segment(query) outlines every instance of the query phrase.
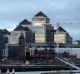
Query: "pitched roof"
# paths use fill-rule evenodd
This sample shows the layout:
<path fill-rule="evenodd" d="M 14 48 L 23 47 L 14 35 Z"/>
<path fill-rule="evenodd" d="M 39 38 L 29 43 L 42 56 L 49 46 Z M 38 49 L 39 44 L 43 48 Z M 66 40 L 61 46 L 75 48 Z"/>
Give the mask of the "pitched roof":
<path fill-rule="evenodd" d="M 60 25 L 56 30 L 57 31 L 66 32 L 65 28 L 64 30 Z"/>
<path fill-rule="evenodd" d="M 10 34 L 10 32 L 8 30 L 4 29 L 3 32 L 5 34 Z"/>
<path fill-rule="evenodd" d="M 55 32 L 56 32 L 56 30 L 52 31 Z"/>
<path fill-rule="evenodd" d="M 20 25 L 31 24 L 31 22 L 30 22 L 26 19 L 25 19 L 19 23 Z"/>
<path fill-rule="evenodd" d="M 44 13 L 40 11 L 40 12 L 35 15 L 36 16 L 42 16 L 47 17 Z"/>
<path fill-rule="evenodd" d="M 29 31 L 29 28 L 28 27 L 24 27 L 20 25 L 18 26 L 13 30 L 16 31 L 22 31 L 20 30 L 25 31 Z"/>
<path fill-rule="evenodd" d="M 0 32 L 3 32 L 3 29 L 0 29 Z"/>

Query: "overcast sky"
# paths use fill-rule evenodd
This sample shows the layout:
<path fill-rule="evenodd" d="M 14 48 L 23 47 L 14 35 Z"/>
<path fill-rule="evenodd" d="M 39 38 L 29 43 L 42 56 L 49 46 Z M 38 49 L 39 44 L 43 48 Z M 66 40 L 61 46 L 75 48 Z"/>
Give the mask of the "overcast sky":
<path fill-rule="evenodd" d="M 3 29 L 5 28 L 9 30 L 13 30 L 13 28 L 15 28 L 18 23 L 22 21 L 22 20 L 26 18 L 27 19 L 30 21 L 31 21 L 32 17 L 37 13 L 40 11 L 41 11 L 47 15 L 50 19 L 51 20 L 51 24 L 54 26 L 56 26 L 56 23 L 59 22 L 60 22 L 60 25 L 69 32 L 71 36 L 75 39 L 80 39 L 80 0 L 0 0 L 0 28 L 4 28 Z"/>

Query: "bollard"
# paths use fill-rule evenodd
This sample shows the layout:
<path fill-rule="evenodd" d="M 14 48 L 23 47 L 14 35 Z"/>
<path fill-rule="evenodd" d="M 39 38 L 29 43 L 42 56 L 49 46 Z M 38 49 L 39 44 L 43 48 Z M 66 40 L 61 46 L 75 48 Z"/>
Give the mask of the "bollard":
<path fill-rule="evenodd" d="M 8 68 L 6 74 L 10 74 L 10 72 Z"/>
<path fill-rule="evenodd" d="M 13 74 L 15 74 L 15 70 L 13 68 L 12 73 Z"/>

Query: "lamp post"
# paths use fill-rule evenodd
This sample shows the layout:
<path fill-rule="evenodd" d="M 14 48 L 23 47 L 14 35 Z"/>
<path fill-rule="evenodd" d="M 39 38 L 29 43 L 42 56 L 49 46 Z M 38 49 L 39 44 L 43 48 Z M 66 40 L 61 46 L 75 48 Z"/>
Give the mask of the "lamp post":
<path fill-rule="evenodd" d="M 58 39 L 59 30 L 59 26 L 60 26 L 58 21 L 57 26 L 57 30 L 56 31 L 57 37 Z M 57 41 L 56 44 L 57 42 L 56 47 L 57 49 L 56 50 L 60 49 L 59 48 L 59 43 L 61 42 Z M 58 56 L 58 50 L 57 52 L 57 58 Z"/>

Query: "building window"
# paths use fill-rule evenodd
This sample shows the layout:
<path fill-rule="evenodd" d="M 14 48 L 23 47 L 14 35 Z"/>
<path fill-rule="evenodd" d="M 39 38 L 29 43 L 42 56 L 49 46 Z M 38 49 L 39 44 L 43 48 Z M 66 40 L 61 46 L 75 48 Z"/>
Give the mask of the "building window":
<path fill-rule="evenodd" d="M 41 18 L 43 17 L 39 18 L 34 18 L 31 20 L 36 21 L 45 21 L 45 18 Z"/>
<path fill-rule="evenodd" d="M 8 37 L 5 37 L 4 39 L 4 43 L 8 43 Z"/>
<path fill-rule="evenodd" d="M 45 32 L 45 31 L 44 27 L 35 27 L 34 29 L 35 33 L 41 33 Z"/>
<path fill-rule="evenodd" d="M 45 34 L 43 33 L 36 33 L 35 35 L 36 39 L 38 37 L 45 37 Z"/>

